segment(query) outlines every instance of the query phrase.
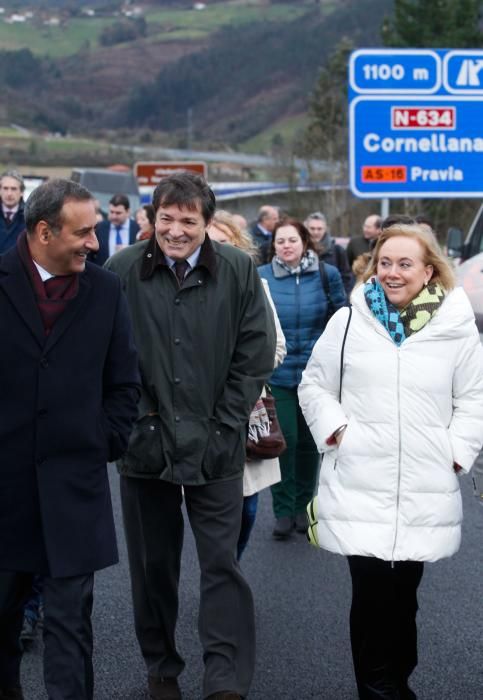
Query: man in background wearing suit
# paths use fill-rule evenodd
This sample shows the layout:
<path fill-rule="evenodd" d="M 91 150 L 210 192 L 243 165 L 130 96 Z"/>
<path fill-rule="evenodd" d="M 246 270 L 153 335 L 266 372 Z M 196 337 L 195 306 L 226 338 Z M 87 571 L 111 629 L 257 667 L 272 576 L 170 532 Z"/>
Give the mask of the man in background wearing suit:
<path fill-rule="evenodd" d="M 25 189 L 24 181 L 20 173 L 14 170 L 10 170 L 3 173 L 0 177 L 0 254 L 5 252 L 10 248 L 14 246 L 18 237 L 25 227 L 23 194 Z"/>
<path fill-rule="evenodd" d="M 279 212 L 278 208 L 270 205 L 263 205 L 259 210 L 256 224 L 252 228 L 251 233 L 254 243 L 258 248 L 257 265 L 262 265 L 270 262 L 270 254 L 273 231 L 279 219 Z"/>
<path fill-rule="evenodd" d="M 99 265 L 103 265 L 106 260 L 121 249 L 135 242 L 139 227 L 135 220 L 130 217 L 130 203 L 128 197 L 123 194 L 115 194 L 110 199 L 109 204 L 108 219 L 100 222 L 96 225 L 96 233 L 99 244 L 99 249 L 97 253 L 92 256 L 92 261 Z"/>
<path fill-rule="evenodd" d="M 378 238 L 381 233 L 382 218 L 375 214 L 371 214 L 364 220 L 363 229 L 363 235 L 352 237 L 350 240 L 346 250 L 349 263 L 351 267 L 356 259 L 361 255 L 372 252 L 376 244 Z"/>

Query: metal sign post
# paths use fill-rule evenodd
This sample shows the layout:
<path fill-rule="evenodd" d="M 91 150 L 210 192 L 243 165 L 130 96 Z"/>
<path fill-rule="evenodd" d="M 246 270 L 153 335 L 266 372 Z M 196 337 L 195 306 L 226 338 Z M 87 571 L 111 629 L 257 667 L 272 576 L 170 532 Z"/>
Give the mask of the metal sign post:
<path fill-rule="evenodd" d="M 355 195 L 366 198 L 439 197 L 483 197 L 483 50 L 364 50 L 351 53 L 349 69 L 350 187 Z"/>

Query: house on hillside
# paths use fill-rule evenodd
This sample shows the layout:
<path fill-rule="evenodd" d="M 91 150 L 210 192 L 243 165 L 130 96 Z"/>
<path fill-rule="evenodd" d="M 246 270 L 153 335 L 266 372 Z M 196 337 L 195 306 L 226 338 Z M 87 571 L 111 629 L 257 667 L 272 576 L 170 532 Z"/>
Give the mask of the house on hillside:
<path fill-rule="evenodd" d="M 51 17 L 43 22 L 44 25 L 50 27 L 56 27 L 60 26 L 61 22 L 61 20 L 57 17 Z"/>
<path fill-rule="evenodd" d="M 27 17 L 25 15 L 21 14 L 13 14 L 7 17 L 6 17 L 4 21 L 9 24 L 19 23 L 23 23 L 27 21 Z"/>

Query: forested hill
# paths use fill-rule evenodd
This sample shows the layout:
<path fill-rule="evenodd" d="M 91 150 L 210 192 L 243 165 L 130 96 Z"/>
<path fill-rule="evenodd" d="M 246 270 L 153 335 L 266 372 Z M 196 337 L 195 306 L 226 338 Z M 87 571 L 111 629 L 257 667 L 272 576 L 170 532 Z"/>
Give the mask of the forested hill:
<path fill-rule="evenodd" d="M 168 17 L 187 17 L 190 24 L 185 28 L 178 19 L 165 21 L 165 2 L 147 2 L 145 14 L 139 18 L 97 16 L 89 20 L 76 14 L 59 15 L 60 27 L 46 26 L 46 20 L 33 25 L 30 35 L 27 26 L 7 28 L 0 24 L 0 86 L 2 93 L 0 124 L 15 122 L 25 126 L 53 131 L 92 134 L 107 128 L 152 129 L 178 135 L 186 134 L 188 118 L 193 126 L 193 137 L 200 143 L 225 143 L 236 146 L 280 121 L 306 113 L 309 93 L 313 89 L 319 70 L 342 37 L 351 39 L 355 47 L 381 45 L 380 31 L 383 18 L 392 12 L 393 0 L 302 0 L 266 2 L 216 2 L 212 1 L 208 11 L 172 14 Z M 229 18 L 226 26 L 205 30 L 217 14 Z M 72 2 L 60 0 L 56 3 L 37 3 L 43 5 L 70 7 Z M 241 5 L 245 13 L 243 22 L 232 20 Z M 168 6 L 182 6 L 173 0 Z"/>
<path fill-rule="evenodd" d="M 353 0 L 339 3 L 337 9 L 327 16 L 317 8 L 291 23 L 281 23 L 277 25 L 254 24 L 241 30 L 229 27 L 219 32 L 208 47 L 163 68 L 153 82 L 134 88 L 125 105 L 119 112 L 120 123 L 171 130 L 185 124 L 187 109 L 192 108 L 196 115 L 196 126 L 208 138 L 235 142 L 244 141 L 284 116 L 300 113 L 306 110 L 308 93 L 312 90 L 318 71 L 343 36 L 351 38 L 356 46 L 372 46 L 380 44 L 380 21 L 388 5 L 387 0 Z"/>

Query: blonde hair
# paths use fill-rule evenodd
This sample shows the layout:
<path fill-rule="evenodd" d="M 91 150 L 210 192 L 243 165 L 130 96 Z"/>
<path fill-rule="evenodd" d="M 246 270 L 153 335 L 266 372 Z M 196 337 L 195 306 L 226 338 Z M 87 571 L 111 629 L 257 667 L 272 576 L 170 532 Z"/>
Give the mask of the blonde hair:
<path fill-rule="evenodd" d="M 251 236 L 247 232 L 242 230 L 235 222 L 231 213 L 225 210 L 217 210 L 214 215 L 210 223 L 220 229 L 228 237 L 231 244 L 236 247 L 242 250 L 251 256 L 255 256 L 257 252 L 257 249 L 252 240 Z"/>
<path fill-rule="evenodd" d="M 364 275 L 367 269 L 372 257 L 371 253 L 365 252 L 360 255 L 353 261 L 352 266 L 352 271 L 356 278 L 356 284 L 359 284 L 364 279 Z"/>
<path fill-rule="evenodd" d="M 395 224 L 385 229 L 379 235 L 371 260 L 367 269 L 363 276 L 363 281 L 367 281 L 371 277 L 377 275 L 377 266 L 381 249 L 385 242 L 391 238 L 396 237 L 406 237 L 417 241 L 421 246 L 423 250 L 423 263 L 433 267 L 433 273 L 430 281 L 434 283 L 439 283 L 447 292 L 455 287 L 455 279 L 454 274 L 449 262 L 442 252 L 436 239 L 433 234 L 428 231 L 427 228 L 416 224 Z"/>

